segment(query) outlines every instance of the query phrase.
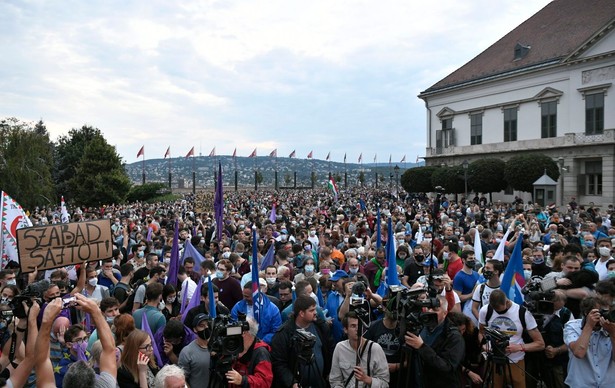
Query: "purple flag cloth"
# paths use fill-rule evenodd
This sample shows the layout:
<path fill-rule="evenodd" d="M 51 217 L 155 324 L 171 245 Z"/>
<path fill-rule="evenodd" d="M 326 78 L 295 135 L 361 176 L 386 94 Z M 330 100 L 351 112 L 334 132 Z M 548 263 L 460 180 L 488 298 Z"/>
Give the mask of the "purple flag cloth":
<path fill-rule="evenodd" d="M 158 366 L 162 368 L 163 364 L 158 347 L 154 339 L 154 336 L 148 323 L 146 311 L 144 311 L 142 316 L 141 329 L 143 331 L 147 333 L 150 337 L 152 342 L 153 352 Z"/>
<path fill-rule="evenodd" d="M 73 347 L 77 354 L 77 360 L 82 360 L 80 361 L 88 362 L 88 358 L 86 354 L 86 348 L 81 346 L 78 345 L 80 344 L 74 344 Z"/>
<path fill-rule="evenodd" d="M 276 209 L 276 207 L 275 203 L 274 203 L 271 210 L 269 220 L 273 223 L 275 223 L 277 218 Z"/>
<path fill-rule="evenodd" d="M 193 308 L 198 306 L 200 304 L 200 300 L 201 290 L 203 282 L 203 278 L 201 277 L 194 292 L 190 301 L 186 307 L 182 315 L 182 322 L 184 322 L 186 318 L 188 311 Z"/>
<path fill-rule="evenodd" d="M 167 274 L 167 284 L 170 284 L 177 288 L 177 275 L 179 268 L 179 222 L 176 218 L 175 222 L 173 242 L 171 252 L 171 257 L 169 266 Z"/>
<path fill-rule="evenodd" d="M 148 228 L 147 238 L 146 236 L 146 241 L 148 242 L 152 241 L 153 228 L 151 227 Z"/>
<path fill-rule="evenodd" d="M 275 257 L 274 252 L 274 244 L 271 244 L 268 251 L 262 261 L 260 266 L 260 270 L 263 271 L 265 270 L 267 266 L 269 266 L 274 265 L 274 261 Z"/>
<path fill-rule="evenodd" d="M 180 262 L 183 264 L 184 260 L 188 257 L 192 257 L 195 261 L 197 267 L 200 268 L 201 261 L 202 262 L 206 260 L 191 243 L 189 240 L 186 240 L 182 253 Z"/>
<path fill-rule="evenodd" d="M 213 286 L 210 275 L 208 275 L 208 291 L 209 307 L 208 305 L 209 315 L 210 319 L 214 319 L 217 317 L 216 304 L 214 293 Z"/>
<path fill-rule="evenodd" d="M 219 161 L 219 166 L 217 179 L 215 196 L 214 201 L 214 205 L 216 228 L 216 235 L 217 241 L 221 241 L 222 237 L 222 233 L 224 220 L 223 221 L 224 207 L 223 189 L 222 178 L 222 171 L 221 164 Z"/>

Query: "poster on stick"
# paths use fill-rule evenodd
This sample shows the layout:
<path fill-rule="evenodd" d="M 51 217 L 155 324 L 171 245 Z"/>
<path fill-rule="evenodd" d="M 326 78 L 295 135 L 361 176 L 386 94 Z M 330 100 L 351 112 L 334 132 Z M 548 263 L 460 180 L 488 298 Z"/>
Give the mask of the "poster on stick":
<path fill-rule="evenodd" d="M 108 259 L 112 257 L 113 242 L 110 219 L 91 221 L 17 229 L 17 246 L 21 271 L 25 273 L 38 269 L 39 271 L 83 263 L 88 261 Z"/>

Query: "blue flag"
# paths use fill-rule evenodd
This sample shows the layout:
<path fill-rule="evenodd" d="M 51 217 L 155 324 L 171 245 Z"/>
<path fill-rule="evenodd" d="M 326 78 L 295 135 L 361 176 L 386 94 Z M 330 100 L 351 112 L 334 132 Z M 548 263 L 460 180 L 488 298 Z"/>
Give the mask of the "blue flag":
<path fill-rule="evenodd" d="M 201 263 L 206 260 L 192 244 L 190 240 L 186 239 L 182 253 L 181 258 L 182 265 L 186 257 L 192 257 L 195 261 L 196 265 L 199 269 Z"/>
<path fill-rule="evenodd" d="M 271 244 L 269 249 L 263 259 L 260 266 L 260 270 L 263 271 L 265 270 L 267 266 L 269 266 L 274 265 L 274 261 L 275 257 L 274 252 L 274 244 Z"/>
<path fill-rule="evenodd" d="M 222 237 L 223 226 L 224 220 L 223 221 L 224 207 L 223 189 L 222 178 L 222 171 L 221 164 L 219 161 L 219 167 L 217 179 L 216 189 L 214 201 L 214 205 L 216 228 L 216 235 L 217 241 L 221 241 Z"/>
<path fill-rule="evenodd" d="M 525 280 L 523 271 L 522 250 L 523 235 L 520 234 L 514 248 L 510 259 L 502 278 L 502 282 L 500 288 L 507 296 L 511 300 L 520 305 L 525 301 L 521 290 L 525 285 Z"/>
<path fill-rule="evenodd" d="M 209 315 L 210 319 L 215 319 L 217 316 L 216 305 L 213 287 L 213 283 L 211 281 L 211 277 L 208 273 L 208 295 L 209 303 L 208 307 L 209 311 Z"/>
<path fill-rule="evenodd" d="M 399 276 L 398 278 L 397 269 L 396 259 L 395 240 L 393 234 L 392 218 L 389 216 L 388 223 L 388 229 L 386 249 L 387 270 L 386 273 L 386 281 L 381 281 L 381 282 L 377 290 L 377 294 L 384 297 L 387 292 L 388 286 L 393 285 L 400 285 Z"/>
<path fill-rule="evenodd" d="M 179 222 L 176 218 L 175 222 L 173 242 L 171 252 L 171 257 L 169 266 L 167 274 L 167 284 L 170 284 L 177 288 L 177 276 L 179 268 Z"/>
<path fill-rule="evenodd" d="M 381 226 L 381 218 L 380 209 L 378 205 L 377 212 L 377 235 L 376 248 L 378 249 L 383 246 L 382 245 Z"/>

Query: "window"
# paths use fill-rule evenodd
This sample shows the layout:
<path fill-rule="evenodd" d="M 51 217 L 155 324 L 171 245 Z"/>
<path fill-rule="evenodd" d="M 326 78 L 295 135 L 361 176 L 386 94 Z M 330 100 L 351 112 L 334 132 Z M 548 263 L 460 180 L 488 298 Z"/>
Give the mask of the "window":
<path fill-rule="evenodd" d="M 471 145 L 475 145 L 482 144 L 482 113 L 476 114 L 470 114 L 471 126 L 471 133 L 470 135 Z"/>
<path fill-rule="evenodd" d="M 585 161 L 585 168 L 586 190 L 587 195 L 602 195 L 602 161 Z"/>
<path fill-rule="evenodd" d="M 442 130 L 448 130 L 452 129 L 452 118 L 445 118 L 447 119 L 442 119 Z"/>
<path fill-rule="evenodd" d="M 442 130 L 436 130 L 436 153 L 442 153 L 444 148 L 447 148 L 455 146 L 455 142 L 454 131 L 452 125 L 453 117 L 447 118 L 441 118 Z"/>
<path fill-rule="evenodd" d="M 544 138 L 557 137 L 556 131 L 557 111 L 557 101 L 552 101 L 550 102 L 545 102 L 541 104 L 541 137 Z"/>
<path fill-rule="evenodd" d="M 586 128 L 585 132 L 587 136 L 588 135 L 602 134 L 604 129 L 604 93 L 597 93 L 593 94 L 589 94 L 585 96 L 586 110 Z"/>
<path fill-rule="evenodd" d="M 504 142 L 517 141 L 517 107 L 512 108 L 504 109 Z"/>

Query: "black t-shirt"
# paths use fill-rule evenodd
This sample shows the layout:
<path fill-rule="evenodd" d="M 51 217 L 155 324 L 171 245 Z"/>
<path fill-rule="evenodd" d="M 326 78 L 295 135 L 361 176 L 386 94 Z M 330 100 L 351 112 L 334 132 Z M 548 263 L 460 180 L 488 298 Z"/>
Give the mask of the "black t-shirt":
<path fill-rule="evenodd" d="M 396 329 L 389 329 L 383 324 L 383 319 L 379 319 L 371 324 L 364 337 L 377 343 L 382 347 L 386 356 L 388 363 L 396 363 L 400 362 L 400 349 L 399 334 L 396 334 Z"/>

